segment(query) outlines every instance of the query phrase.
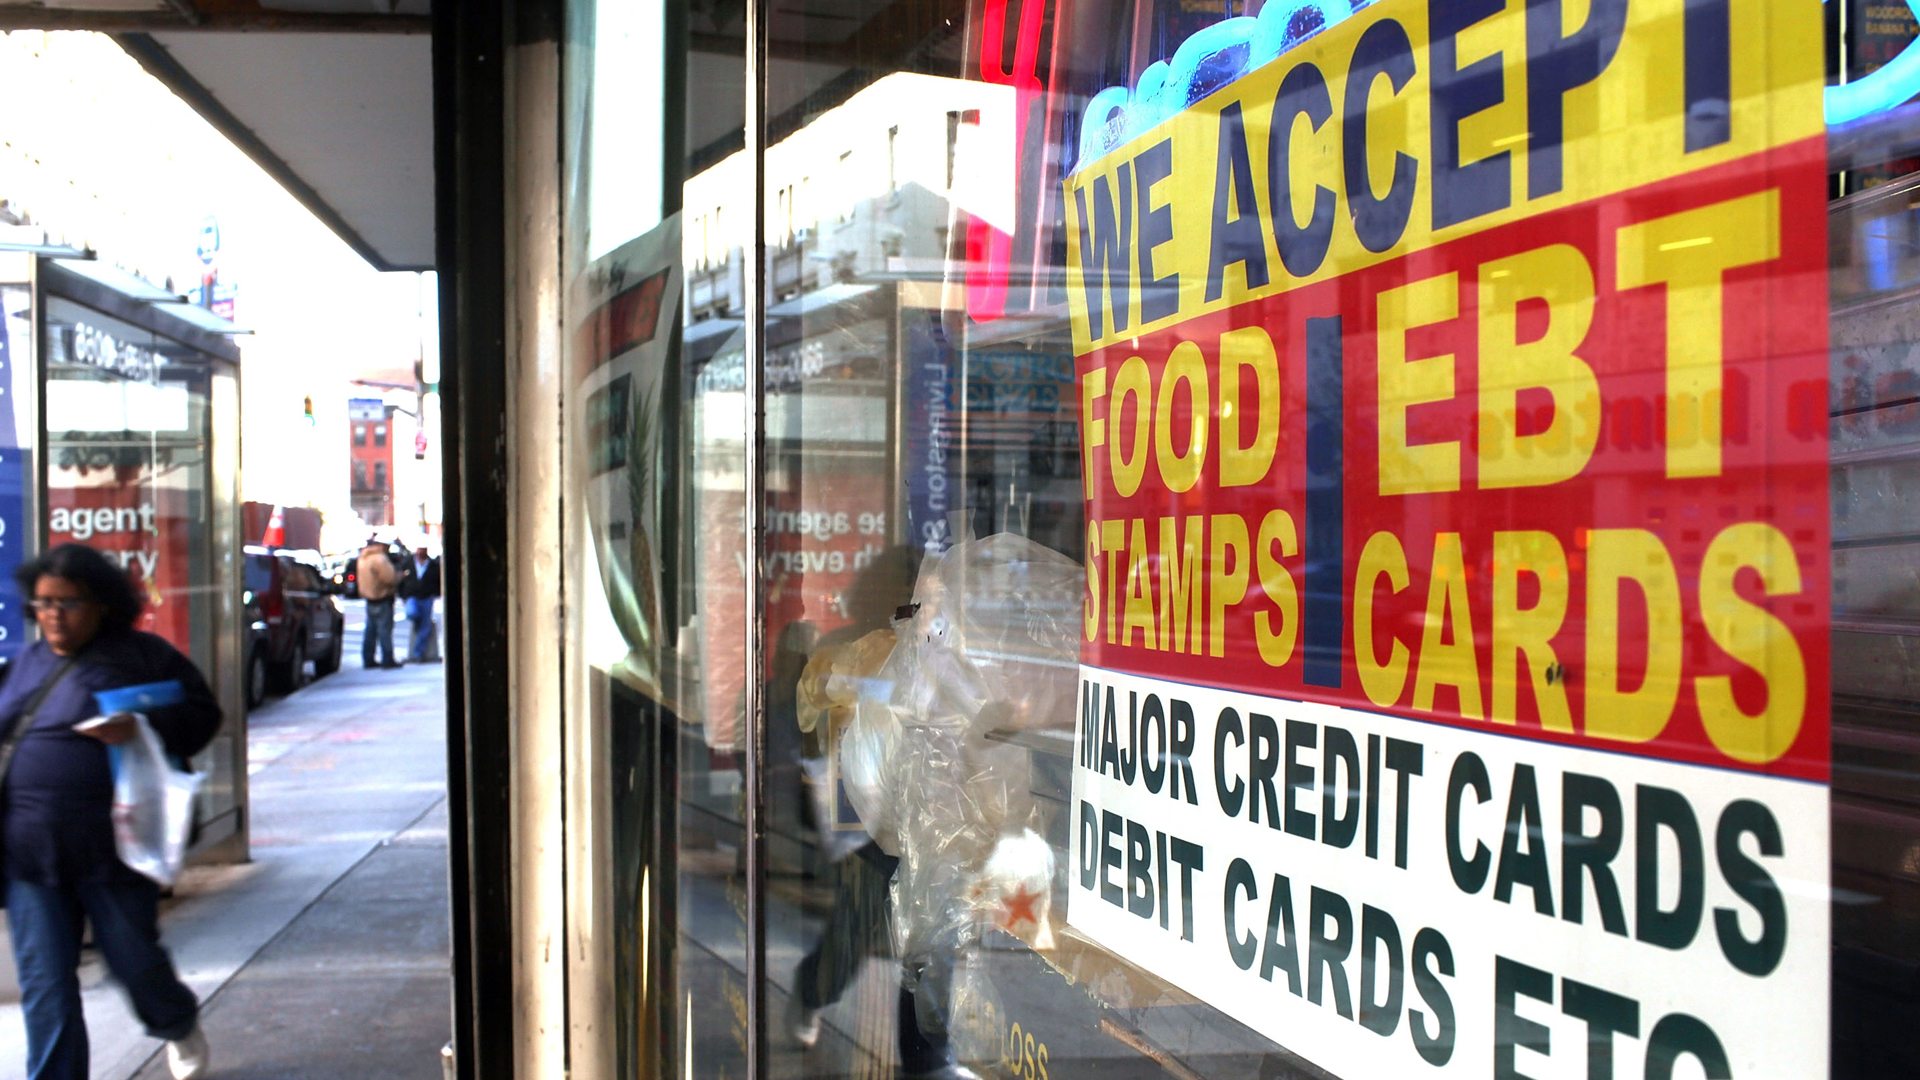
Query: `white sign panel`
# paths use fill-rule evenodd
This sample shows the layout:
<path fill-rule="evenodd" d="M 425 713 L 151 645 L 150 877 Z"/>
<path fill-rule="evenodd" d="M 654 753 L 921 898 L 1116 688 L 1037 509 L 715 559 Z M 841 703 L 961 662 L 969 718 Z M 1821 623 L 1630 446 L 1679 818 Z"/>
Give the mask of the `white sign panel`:
<path fill-rule="evenodd" d="M 1542 1080 L 1792 1077 L 1824 1074 L 1828 1052 L 1828 789 L 1815 783 L 1552 744 L 1336 707 L 1198 687 L 1084 666 L 1075 764 L 1068 920 L 1075 929 L 1327 1070 L 1351 1080 L 1446 1075 Z"/>

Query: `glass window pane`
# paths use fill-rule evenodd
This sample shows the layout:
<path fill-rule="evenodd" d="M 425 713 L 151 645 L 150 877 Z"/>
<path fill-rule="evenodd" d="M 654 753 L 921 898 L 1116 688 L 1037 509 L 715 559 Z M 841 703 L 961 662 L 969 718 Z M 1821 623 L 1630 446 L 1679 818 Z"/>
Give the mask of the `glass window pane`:
<path fill-rule="evenodd" d="M 748 431 L 741 315 L 745 304 L 741 229 L 752 219 L 743 153 L 744 7 L 692 8 L 668 38 L 660 4 L 568 4 L 564 284 L 567 317 L 569 538 L 566 572 L 580 600 L 569 603 L 568 742 L 588 748 L 592 778 L 578 795 L 591 812 L 569 816 L 573 856 L 595 867 L 593 893 L 575 897 L 570 919 L 587 926 L 570 979 L 598 988 L 569 1060 L 576 1074 L 613 1077 L 746 1075 L 744 720 L 747 624 L 744 456 Z"/>
<path fill-rule="evenodd" d="M 767 783 L 775 836 L 765 898 L 775 1075 L 816 1077 L 965 1064 L 1004 1075 L 1399 1076 L 1433 1070 L 1573 1076 L 1603 1000 L 1636 1016 L 1610 1037 L 1622 1076 L 1676 1059 L 1858 1077 L 1911 1068 L 1909 980 L 1920 967 L 1911 641 L 1915 631 L 1907 457 L 1915 395 L 1906 304 L 1920 293 L 1907 97 L 1916 24 L 1899 6 L 1756 4 L 1731 21 L 1705 78 L 1698 4 L 1578 5 L 1544 46 L 1538 6 L 981 2 L 945 16 L 832 0 L 771 8 L 765 206 Z"/>
<path fill-rule="evenodd" d="M 920 1075 L 958 1064 L 1005 1076 L 1386 1077 L 1436 1071 L 1569 1077 L 1610 1054 L 1619 1075 L 1915 1075 L 1920 965 L 1920 751 L 1913 487 L 1920 481 L 1913 304 L 1920 294 L 1913 124 L 1920 27 L 1900 5 L 1681 2 L 1473 4 L 1015 0 L 946 5 L 816 0 L 769 5 L 764 161 L 747 156 L 742 6 L 669 9 L 571 2 L 564 123 L 568 649 L 569 805 L 571 984 L 584 987 L 569 1063 L 584 1076 L 746 1076 L 748 997 L 765 990 L 772 1076 Z M 747 789 L 766 791 L 767 878 L 746 875 Z M 114 406 L 159 428 L 183 399 L 157 386 Z M 746 776 L 751 696 L 764 702 L 765 761 Z M 765 933 L 768 985 L 747 986 L 748 943 Z M 756 359 L 742 334 L 749 307 L 764 314 Z"/>

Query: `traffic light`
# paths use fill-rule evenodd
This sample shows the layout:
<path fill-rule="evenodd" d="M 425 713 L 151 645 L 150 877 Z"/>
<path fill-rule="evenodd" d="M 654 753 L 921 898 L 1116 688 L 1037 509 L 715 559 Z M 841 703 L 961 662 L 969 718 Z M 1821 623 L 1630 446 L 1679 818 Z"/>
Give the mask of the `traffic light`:
<path fill-rule="evenodd" d="M 304 416 L 306 421 L 310 427 L 315 426 L 315 417 L 312 397 L 309 395 L 304 398 Z"/>

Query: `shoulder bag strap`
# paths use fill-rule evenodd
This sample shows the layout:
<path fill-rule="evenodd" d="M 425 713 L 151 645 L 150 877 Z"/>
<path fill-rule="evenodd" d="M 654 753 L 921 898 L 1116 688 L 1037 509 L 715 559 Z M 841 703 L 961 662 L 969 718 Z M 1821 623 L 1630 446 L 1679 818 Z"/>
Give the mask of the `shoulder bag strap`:
<path fill-rule="evenodd" d="M 68 656 L 62 663 L 36 690 L 10 731 L 0 741 L 0 781 L 4 781 L 16 749 L 36 720 L 38 710 L 51 692 L 75 666 L 77 657 Z"/>

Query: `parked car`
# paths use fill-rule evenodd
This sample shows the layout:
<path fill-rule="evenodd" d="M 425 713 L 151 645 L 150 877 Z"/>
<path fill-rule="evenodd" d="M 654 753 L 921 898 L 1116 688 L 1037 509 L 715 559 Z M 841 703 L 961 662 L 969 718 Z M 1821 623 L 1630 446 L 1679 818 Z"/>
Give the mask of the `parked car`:
<path fill-rule="evenodd" d="M 249 634 L 247 693 L 249 706 L 259 705 L 270 688 L 289 692 L 305 684 L 309 660 L 316 678 L 337 671 L 342 661 L 345 615 L 336 596 L 337 587 L 323 577 L 319 568 L 285 555 L 250 548 L 245 555 L 244 605 Z"/>

